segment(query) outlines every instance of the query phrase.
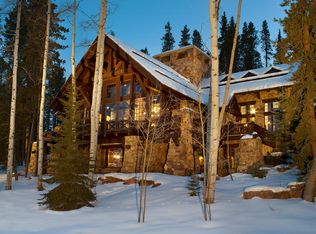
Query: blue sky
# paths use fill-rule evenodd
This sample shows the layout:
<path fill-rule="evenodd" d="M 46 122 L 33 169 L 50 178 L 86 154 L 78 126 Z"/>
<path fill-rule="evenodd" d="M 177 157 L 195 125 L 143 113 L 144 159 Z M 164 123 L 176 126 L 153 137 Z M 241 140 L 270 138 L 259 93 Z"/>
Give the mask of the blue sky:
<path fill-rule="evenodd" d="M 164 26 L 169 20 L 172 27 L 172 31 L 176 41 L 176 45 L 178 45 L 181 31 L 186 23 L 192 32 L 195 29 L 201 32 L 205 44 L 209 47 L 210 41 L 210 30 L 208 6 L 209 0 L 109 0 L 110 11 L 107 21 L 107 31 L 112 30 L 118 38 L 136 49 L 140 49 L 147 47 L 151 55 L 159 54 L 161 50 L 161 38 L 164 33 Z M 262 21 L 267 19 L 271 35 L 271 39 L 275 39 L 281 26 L 276 22 L 274 22 L 274 18 L 280 18 L 284 17 L 284 10 L 280 6 L 281 0 L 244 0 L 243 3 L 241 17 L 241 26 L 244 21 L 253 21 L 258 31 L 261 29 Z M 80 4 L 77 17 L 77 39 L 76 62 L 78 62 L 88 48 L 81 45 L 83 41 L 92 42 L 97 34 L 97 28 L 92 26 L 88 29 L 81 26 L 89 19 L 88 14 L 98 23 L 100 0 L 78 0 Z M 238 0 L 221 0 L 220 15 L 224 10 L 228 17 L 234 16 L 236 19 Z M 67 78 L 70 72 L 70 58 L 71 32 L 67 34 L 68 40 L 64 43 L 70 46 L 68 49 L 62 52 L 62 56 L 66 61 L 65 67 Z M 71 15 L 67 15 L 65 18 L 64 26 L 71 28 Z M 57 4 L 65 0 L 57 0 Z"/>

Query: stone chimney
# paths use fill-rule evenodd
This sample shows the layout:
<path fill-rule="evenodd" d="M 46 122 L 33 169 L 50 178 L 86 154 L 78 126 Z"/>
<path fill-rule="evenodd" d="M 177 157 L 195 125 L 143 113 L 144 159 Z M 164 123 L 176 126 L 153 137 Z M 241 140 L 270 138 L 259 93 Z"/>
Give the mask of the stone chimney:
<path fill-rule="evenodd" d="M 205 53 L 197 47 L 193 45 L 188 45 L 190 46 L 183 47 L 175 50 L 167 51 L 163 53 L 153 56 L 156 59 L 160 61 L 168 66 L 172 68 L 179 73 L 190 80 L 193 84 L 197 85 L 200 83 L 201 79 L 207 77 L 207 76 L 211 61 L 211 58 Z"/>

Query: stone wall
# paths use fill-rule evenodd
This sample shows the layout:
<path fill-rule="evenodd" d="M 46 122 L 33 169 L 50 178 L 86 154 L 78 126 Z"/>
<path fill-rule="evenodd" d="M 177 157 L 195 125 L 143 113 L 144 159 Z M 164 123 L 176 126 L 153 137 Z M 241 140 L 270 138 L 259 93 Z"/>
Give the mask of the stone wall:
<path fill-rule="evenodd" d="M 143 157 L 143 142 L 140 142 L 140 138 L 137 136 L 127 136 L 123 139 L 125 139 L 124 150 L 124 154 L 123 165 L 120 172 L 137 172 L 141 171 L 142 167 Z M 148 170 L 151 172 L 164 172 L 164 165 L 166 161 L 167 152 L 168 144 L 164 143 L 156 143 L 152 145 L 151 156 L 147 154 L 149 162 L 149 166 Z M 150 147 L 149 150 L 150 152 Z"/>

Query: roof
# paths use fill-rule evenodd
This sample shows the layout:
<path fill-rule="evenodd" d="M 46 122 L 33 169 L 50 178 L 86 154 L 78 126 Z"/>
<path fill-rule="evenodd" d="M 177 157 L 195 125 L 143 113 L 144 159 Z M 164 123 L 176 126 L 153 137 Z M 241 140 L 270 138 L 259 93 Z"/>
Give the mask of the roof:
<path fill-rule="evenodd" d="M 112 41 L 116 44 L 136 62 L 145 69 L 158 80 L 161 84 L 166 86 L 188 97 L 197 101 L 198 99 L 198 87 L 192 83 L 186 78 L 168 66 L 144 53 L 141 52 L 130 47 L 118 39 L 110 35 L 107 35 Z"/>
<path fill-rule="evenodd" d="M 298 64 L 289 65 L 287 64 L 282 64 L 278 65 L 274 65 L 270 67 L 254 69 L 235 73 L 232 74 L 232 78 L 229 90 L 228 103 L 234 94 L 268 89 L 293 85 L 293 81 L 291 79 L 294 73 L 297 69 Z M 224 97 L 225 90 L 226 84 L 226 79 L 227 75 L 220 75 L 219 78 L 219 101 L 221 107 Z M 208 94 L 210 87 L 210 77 L 202 80 L 200 84 L 200 89 L 204 92 L 203 99 L 203 103 L 207 103 L 208 99 Z"/>

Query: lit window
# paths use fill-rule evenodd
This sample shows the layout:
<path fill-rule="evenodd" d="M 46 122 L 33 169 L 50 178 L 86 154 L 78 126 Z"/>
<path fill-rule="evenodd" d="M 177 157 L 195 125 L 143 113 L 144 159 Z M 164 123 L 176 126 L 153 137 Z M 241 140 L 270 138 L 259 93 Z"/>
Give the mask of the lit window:
<path fill-rule="evenodd" d="M 105 109 L 106 115 L 106 121 L 115 121 L 116 117 L 116 104 L 107 104 L 106 107 L 106 111 Z"/>
<path fill-rule="evenodd" d="M 109 148 L 108 151 L 108 167 L 122 167 L 122 164 L 123 152 L 122 148 Z"/>
<path fill-rule="evenodd" d="M 272 116 L 271 115 L 267 115 L 266 117 L 265 115 L 265 128 L 270 131 L 272 131 Z"/>
<path fill-rule="evenodd" d="M 241 106 L 240 109 L 240 111 L 242 115 L 246 115 L 247 113 L 247 106 Z"/>
<path fill-rule="evenodd" d="M 245 124 L 246 122 L 247 124 L 247 118 L 242 118 L 241 121 L 241 123 Z"/>
<path fill-rule="evenodd" d="M 134 118 L 136 121 L 140 121 L 145 120 L 146 114 L 146 103 L 145 98 L 137 98 L 136 100 L 135 98 L 135 103 Z"/>
<path fill-rule="evenodd" d="M 265 106 L 264 109 L 265 112 L 269 112 L 269 103 L 264 103 Z"/>
<path fill-rule="evenodd" d="M 120 94 L 121 96 L 125 96 L 130 95 L 130 83 L 125 83 L 121 84 L 120 90 Z"/>
<path fill-rule="evenodd" d="M 108 85 L 106 89 L 107 92 L 106 97 L 109 98 L 115 98 L 116 94 L 116 85 L 114 84 L 112 85 Z"/>
<path fill-rule="evenodd" d="M 122 101 L 124 102 L 120 102 L 118 106 L 118 119 L 121 120 L 128 120 L 129 118 L 129 101 Z"/>
<path fill-rule="evenodd" d="M 151 108 L 151 117 L 155 118 L 159 117 L 160 113 L 160 97 L 161 96 L 157 95 L 152 97 Z"/>
<path fill-rule="evenodd" d="M 255 105 L 250 105 L 249 108 L 249 113 L 251 114 L 255 114 L 256 112 Z"/>
<path fill-rule="evenodd" d="M 255 122 L 255 117 L 250 117 L 250 122 Z"/>
<path fill-rule="evenodd" d="M 275 110 L 279 109 L 279 102 L 273 102 L 273 110 Z"/>

